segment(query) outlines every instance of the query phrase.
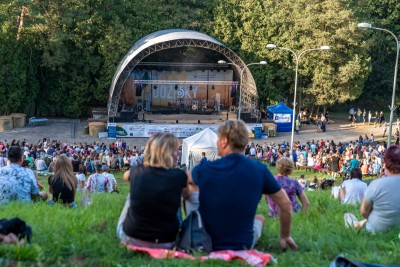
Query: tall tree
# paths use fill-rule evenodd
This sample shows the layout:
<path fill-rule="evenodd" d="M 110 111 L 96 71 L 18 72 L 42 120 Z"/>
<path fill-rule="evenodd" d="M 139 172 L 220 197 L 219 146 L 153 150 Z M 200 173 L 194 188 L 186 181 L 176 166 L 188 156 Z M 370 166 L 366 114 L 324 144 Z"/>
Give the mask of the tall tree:
<path fill-rule="evenodd" d="M 292 49 L 297 53 L 310 48 L 317 48 L 323 45 L 329 45 L 333 48 L 328 52 L 312 52 L 305 55 L 301 58 L 299 73 L 299 87 L 308 98 L 318 105 L 331 105 L 335 103 L 357 98 L 361 94 L 366 77 L 370 70 L 368 55 L 364 52 L 359 34 L 355 30 L 355 16 L 342 0 L 309 1 L 303 0 L 296 1 L 284 0 L 280 1 L 218 0 L 216 6 L 214 32 L 218 37 L 233 47 L 238 47 L 241 55 L 251 55 L 244 58 L 248 59 L 268 57 L 272 63 L 272 72 L 279 73 L 279 77 L 270 80 L 272 84 L 257 83 L 261 95 L 269 95 L 265 92 L 277 91 L 286 92 L 286 96 L 293 91 L 294 83 L 293 79 L 295 66 L 293 56 L 286 51 L 267 51 L 266 44 L 271 43 Z"/>

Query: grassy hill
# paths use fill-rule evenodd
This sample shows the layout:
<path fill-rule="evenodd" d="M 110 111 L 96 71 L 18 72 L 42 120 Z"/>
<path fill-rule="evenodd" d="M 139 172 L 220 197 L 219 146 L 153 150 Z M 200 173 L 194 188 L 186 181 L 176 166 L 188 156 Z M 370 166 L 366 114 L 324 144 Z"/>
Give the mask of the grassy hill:
<path fill-rule="evenodd" d="M 33 238 L 31 245 L 19 246 L 0 246 L 0 265 L 19 266 L 78 266 L 199 266 L 200 262 L 188 260 L 154 260 L 146 256 L 129 252 L 123 247 L 119 245 L 115 234 L 117 221 L 130 187 L 121 180 L 122 173 L 117 173 L 120 194 L 93 195 L 93 204 L 86 208 L 69 209 L 58 206 L 51 207 L 44 203 L 26 204 L 14 203 L 0 207 L 0 218 L 10 218 L 18 216 L 27 222 L 33 229 Z M 345 228 L 343 218 L 344 212 L 353 212 L 359 218 L 358 207 L 340 205 L 337 201 L 330 199 L 330 192 L 326 191 L 306 192 L 311 204 L 309 212 L 294 215 L 292 227 L 292 236 L 299 246 L 299 250 L 283 252 L 279 248 L 279 221 L 274 219 L 267 219 L 263 234 L 256 248 L 263 251 L 271 253 L 279 266 L 327 266 L 340 252 L 353 260 L 386 264 L 400 264 L 400 240 L 398 236 L 399 232 L 395 230 L 385 233 L 373 235 L 369 233 Z M 202 263 L 201 266 L 244 266 L 241 262 L 225 262 L 212 260 Z M 269 207 L 262 198 L 257 211 L 267 216 Z M 297 178 L 302 174 L 306 174 L 306 178 L 311 180 L 313 173 L 301 171 L 295 171 L 293 177 Z M 38 176 L 42 183 L 46 185 L 46 177 Z M 78 203 L 81 197 L 78 193 L 77 197 Z"/>

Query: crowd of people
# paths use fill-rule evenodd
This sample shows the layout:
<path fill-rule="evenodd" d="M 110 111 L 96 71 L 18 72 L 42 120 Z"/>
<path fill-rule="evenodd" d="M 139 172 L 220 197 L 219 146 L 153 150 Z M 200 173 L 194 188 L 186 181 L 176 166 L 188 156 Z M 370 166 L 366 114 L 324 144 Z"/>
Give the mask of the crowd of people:
<path fill-rule="evenodd" d="M 333 180 L 339 175 L 345 177 L 349 177 L 351 171 L 358 166 L 361 170 L 363 175 L 380 175 L 382 171 L 382 160 L 387 146 L 386 142 L 375 142 L 373 134 L 369 138 L 366 134 L 364 139 L 361 137 L 353 142 L 345 143 L 340 142 L 336 143 L 332 140 L 309 140 L 304 143 L 296 142 L 291 150 L 288 142 L 277 143 L 265 142 L 262 144 L 257 144 L 251 143 L 246 145 L 244 154 L 249 156 L 269 162 L 271 165 L 275 165 L 277 160 L 282 157 L 292 157 L 296 167 L 309 169 L 320 170 L 329 173 Z"/>
<path fill-rule="evenodd" d="M 296 142 L 292 148 L 286 141 L 280 144 L 266 143 L 259 145 L 249 144 L 247 126 L 241 121 L 226 121 L 219 127 L 216 141 L 220 159 L 209 161 L 203 155 L 197 166 L 186 172 L 178 167 L 181 151 L 179 140 L 173 134 L 158 133 L 150 137 L 144 149 L 130 148 L 121 140 L 109 145 L 96 143 L 68 145 L 58 141 L 41 140 L 35 145 L 13 140 L 9 145 L 7 141 L 0 142 L 0 205 L 13 201 L 49 200 L 49 204 L 59 203 L 71 208 L 76 208 L 75 192 L 80 191 L 90 199 L 92 194 L 118 192 L 118 185 L 114 176 L 107 171 L 126 168 L 123 178 L 131 187 L 118 221 L 117 236 L 121 242 L 141 247 L 169 249 L 176 246 L 175 242 L 182 222 L 182 209 L 188 214 L 195 209 L 201 214 L 202 221 L 211 238 L 213 250 L 231 250 L 252 249 L 260 238 L 265 220 L 264 215 L 255 213 L 262 195 L 266 195 L 270 217 L 279 217 L 280 227 L 280 245 L 283 249 L 290 248 L 294 249 L 298 246 L 291 236 L 292 212 L 305 212 L 313 203 L 309 202 L 304 190 L 319 188 L 317 177 L 308 186 L 304 176 L 299 180 L 290 177 L 295 167 L 306 167 L 326 170 L 334 181 L 338 175 L 343 175 L 346 180 L 341 186 L 332 190 L 332 194 L 344 204 L 355 204 L 361 202 L 361 214 L 368 220 L 359 222 L 353 214 L 345 214 L 346 225 L 363 228 L 370 232 L 387 230 L 394 226 L 400 226 L 400 210 L 397 205 L 400 197 L 395 191 L 400 181 L 400 147 L 395 145 L 389 148 L 383 143 L 370 142 L 369 138 L 347 143 L 336 143 L 332 140 L 311 140 L 304 143 Z M 49 195 L 39 191 L 39 184 L 32 169 L 39 173 L 48 174 Z M 371 174 L 383 176 L 367 186 L 362 181 L 362 176 Z M 277 176 L 272 175 L 267 166 L 255 157 L 276 166 Z"/>

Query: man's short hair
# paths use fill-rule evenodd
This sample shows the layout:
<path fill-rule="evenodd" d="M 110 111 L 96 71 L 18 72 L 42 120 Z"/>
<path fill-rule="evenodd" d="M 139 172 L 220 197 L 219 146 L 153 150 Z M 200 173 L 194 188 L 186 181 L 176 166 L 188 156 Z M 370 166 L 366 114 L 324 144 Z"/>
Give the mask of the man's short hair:
<path fill-rule="evenodd" d="M 23 152 L 21 148 L 17 146 L 11 146 L 8 150 L 8 159 L 9 159 L 11 163 L 15 163 L 19 162 L 23 155 Z"/>
<path fill-rule="evenodd" d="M 95 165 L 95 167 L 97 171 L 101 171 L 102 169 L 102 164 L 98 163 Z"/>
<path fill-rule="evenodd" d="M 244 150 L 245 146 L 248 144 L 249 140 L 249 134 L 246 126 L 244 122 L 240 120 L 227 120 L 219 127 L 218 132 L 218 137 L 224 137 L 228 139 L 228 142 L 231 149 L 236 150 Z"/>

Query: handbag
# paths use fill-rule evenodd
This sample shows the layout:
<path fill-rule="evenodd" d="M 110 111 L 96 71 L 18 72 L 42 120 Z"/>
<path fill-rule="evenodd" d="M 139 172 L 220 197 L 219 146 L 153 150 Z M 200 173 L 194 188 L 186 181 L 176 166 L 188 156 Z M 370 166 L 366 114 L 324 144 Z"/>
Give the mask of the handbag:
<path fill-rule="evenodd" d="M 196 210 L 191 212 L 188 217 L 184 220 L 179 237 L 178 244 L 178 248 L 185 252 L 189 253 L 194 251 L 203 252 L 207 252 L 207 253 L 212 251 L 212 241 L 210 236 L 207 232 L 202 221 L 200 213 Z"/>

